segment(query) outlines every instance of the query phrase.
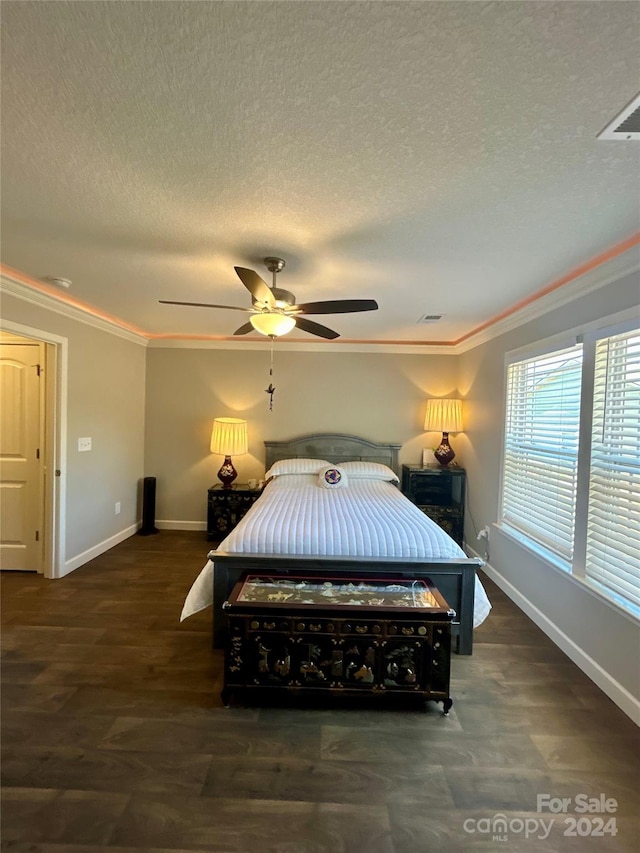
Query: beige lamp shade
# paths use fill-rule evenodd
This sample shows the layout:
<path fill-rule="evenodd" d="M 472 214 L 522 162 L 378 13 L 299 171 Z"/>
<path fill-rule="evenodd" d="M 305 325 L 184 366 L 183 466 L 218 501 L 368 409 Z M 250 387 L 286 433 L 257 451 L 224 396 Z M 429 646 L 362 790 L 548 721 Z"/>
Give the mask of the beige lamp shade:
<path fill-rule="evenodd" d="M 434 451 L 434 456 L 439 464 L 445 467 L 453 461 L 455 454 L 449 443 L 448 432 L 459 432 L 463 430 L 462 417 L 462 403 L 461 399 L 445 398 L 439 399 L 428 399 L 424 428 L 426 432 L 435 431 L 442 432 L 442 439 L 440 444 Z"/>
<path fill-rule="evenodd" d="M 257 331 L 266 336 L 283 336 L 292 330 L 296 324 L 294 317 L 278 313 L 265 312 L 255 314 L 250 317 L 250 323 Z"/>
<path fill-rule="evenodd" d="M 453 432 L 459 432 L 463 430 L 462 415 L 462 401 L 458 399 L 444 398 L 446 399 L 428 399 L 424 427 L 425 431 L 434 431 L 446 433 Z"/>
<path fill-rule="evenodd" d="M 211 452 L 228 456 L 246 454 L 248 451 L 247 424 L 245 420 L 236 418 L 216 418 L 213 422 L 213 426 L 210 447 Z"/>

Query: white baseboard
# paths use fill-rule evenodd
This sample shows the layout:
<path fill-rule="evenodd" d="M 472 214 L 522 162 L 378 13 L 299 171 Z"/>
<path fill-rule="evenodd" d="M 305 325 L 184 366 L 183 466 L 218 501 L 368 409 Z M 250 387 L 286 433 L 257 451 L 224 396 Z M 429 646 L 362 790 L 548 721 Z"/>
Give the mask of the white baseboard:
<path fill-rule="evenodd" d="M 56 576 L 63 577 L 93 559 L 99 556 L 136 533 L 140 526 L 139 524 L 133 524 L 121 531 L 87 550 L 66 561 L 64 565 Z"/>
<path fill-rule="evenodd" d="M 640 701 L 630 693 L 554 623 L 489 563 L 486 561 L 482 569 L 493 582 L 525 613 L 618 707 L 638 725 L 640 725 Z M 470 556 L 481 556 L 467 545 L 466 549 Z"/>
<path fill-rule="evenodd" d="M 155 524 L 158 529 L 171 530 L 200 531 L 206 531 L 207 525 L 205 521 L 196 521 L 168 520 L 156 520 Z"/>

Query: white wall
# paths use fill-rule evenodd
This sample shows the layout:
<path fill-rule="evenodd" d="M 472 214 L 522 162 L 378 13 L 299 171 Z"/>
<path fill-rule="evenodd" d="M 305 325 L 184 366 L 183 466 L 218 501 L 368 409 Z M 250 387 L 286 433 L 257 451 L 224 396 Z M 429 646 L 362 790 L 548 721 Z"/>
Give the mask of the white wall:
<path fill-rule="evenodd" d="M 492 527 L 489 562 L 502 586 L 561 646 L 628 713 L 640 722 L 640 624 L 587 589 L 584 585 L 552 566 Z M 466 520 L 468 544 L 477 547 L 476 531 L 498 520 L 504 403 L 505 353 L 522 346 L 601 319 L 623 310 L 637 308 L 640 291 L 640 276 L 636 273 L 625 277 L 463 354 L 459 359 L 458 385 L 466 401 L 466 441 L 465 465 L 468 473 L 470 511 Z"/>
<path fill-rule="evenodd" d="M 65 502 L 61 509 L 65 530 L 65 549 L 58 572 L 63 575 L 132 533 L 140 516 L 139 484 L 143 475 L 144 451 L 145 371 L 145 347 L 43 307 L 3 293 L 2 300 L 2 323 L 16 324 L 66 339 L 68 352 L 66 427 L 66 465 L 62 475 L 65 481 Z M 77 447 L 78 437 L 92 437 L 92 451 L 79 453 Z M 121 514 L 115 515 L 115 502 L 121 503 Z"/>
<path fill-rule="evenodd" d="M 281 440 L 312 432 L 324 431 L 354 434 L 377 441 L 402 444 L 400 462 L 420 462 L 426 438 L 423 427 L 427 395 L 455 393 L 456 360 L 448 356 L 400 355 L 334 352 L 300 352 L 276 348 L 273 381 L 276 388 L 273 411 L 269 411 L 266 389 L 269 385 L 270 343 L 265 340 L 264 350 L 252 351 L 197 349 L 149 348 L 147 356 L 147 400 L 145 472 L 157 478 L 156 516 L 159 522 L 185 522 L 205 528 L 207 488 L 214 483 L 223 457 L 210 454 L 209 445 L 213 417 L 242 417 L 248 421 L 249 453 L 233 459 L 239 482 L 264 476 L 264 440 Z"/>

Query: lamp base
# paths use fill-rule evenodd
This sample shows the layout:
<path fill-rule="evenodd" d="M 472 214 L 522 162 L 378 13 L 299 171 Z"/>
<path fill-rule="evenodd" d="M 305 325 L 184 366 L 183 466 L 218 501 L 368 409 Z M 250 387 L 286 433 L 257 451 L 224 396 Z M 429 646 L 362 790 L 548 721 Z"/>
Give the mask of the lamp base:
<path fill-rule="evenodd" d="M 455 457 L 455 453 L 449 444 L 448 433 L 443 431 L 441 444 L 434 450 L 434 455 L 437 461 L 444 467 L 448 465 Z"/>
<path fill-rule="evenodd" d="M 219 470 L 217 475 L 223 484 L 223 489 L 230 489 L 234 480 L 237 478 L 237 472 L 234 467 L 230 456 L 226 455 L 224 461 Z"/>

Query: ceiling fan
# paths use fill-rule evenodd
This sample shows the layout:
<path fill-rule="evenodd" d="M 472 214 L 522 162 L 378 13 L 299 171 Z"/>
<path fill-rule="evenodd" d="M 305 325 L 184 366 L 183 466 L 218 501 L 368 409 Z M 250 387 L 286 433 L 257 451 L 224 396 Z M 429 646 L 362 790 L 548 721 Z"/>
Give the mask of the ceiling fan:
<path fill-rule="evenodd" d="M 158 300 L 164 304 L 183 305 L 199 307 L 218 308 L 248 312 L 252 315 L 249 321 L 241 326 L 233 334 L 237 336 L 247 334 L 255 330 L 266 336 L 275 337 L 287 334 L 296 326 L 303 331 L 327 339 L 336 339 L 340 334 L 325 326 L 307 319 L 303 315 L 345 313 L 359 312 L 379 309 L 377 301 L 369 299 L 351 299 L 331 300 L 296 304 L 294 294 L 276 286 L 276 276 L 285 266 L 285 259 L 274 257 L 268 257 L 263 260 L 273 277 L 271 287 L 253 270 L 241 267 L 233 267 L 243 284 L 252 295 L 253 308 L 245 308 L 234 306 L 166 300 Z"/>

